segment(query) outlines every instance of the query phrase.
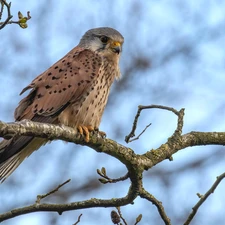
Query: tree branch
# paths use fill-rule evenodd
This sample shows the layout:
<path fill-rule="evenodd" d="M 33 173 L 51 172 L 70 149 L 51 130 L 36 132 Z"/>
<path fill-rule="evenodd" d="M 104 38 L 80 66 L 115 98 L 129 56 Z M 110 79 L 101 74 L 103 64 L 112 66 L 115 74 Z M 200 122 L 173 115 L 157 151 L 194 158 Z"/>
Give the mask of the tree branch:
<path fill-rule="evenodd" d="M 210 189 L 203 195 L 198 194 L 198 195 L 200 198 L 200 199 L 197 203 L 192 209 L 192 211 L 185 222 L 184 225 L 189 225 L 192 220 L 196 214 L 199 208 L 206 200 L 212 193 L 214 193 L 215 190 L 219 184 L 222 180 L 223 179 L 225 178 L 225 173 L 224 173 L 219 176 L 218 176 L 216 180 Z"/>
<path fill-rule="evenodd" d="M 2 29 L 7 25 L 9 21 L 13 16 L 11 14 L 11 8 L 10 10 L 11 6 L 11 2 L 9 3 L 8 3 L 4 0 L 2 0 L 0 1 L 1 5 L 0 19 L 2 18 L 3 10 L 4 10 L 4 6 L 6 6 L 7 10 L 7 17 L 5 21 L 1 23 L 0 24 L 0 29 Z"/>
<path fill-rule="evenodd" d="M 72 225 L 77 225 L 80 221 L 80 219 L 82 215 L 81 213 L 78 218 L 76 223 L 75 223 Z"/>
<path fill-rule="evenodd" d="M 18 15 L 18 21 L 15 21 L 11 20 L 13 16 L 11 14 L 11 3 L 12 2 L 8 3 L 4 0 L 0 0 L 1 7 L 0 12 L 0 20 L 2 19 L 3 9 L 4 11 L 4 6 L 6 6 L 7 10 L 7 17 L 4 22 L 0 22 L 0 30 L 4 28 L 7 24 L 17 24 L 22 28 L 26 28 L 28 27 L 27 22 L 27 21 L 31 19 L 30 13 L 28 10 L 27 15 L 28 16 L 23 16 L 23 15 L 19 10 Z"/>
<path fill-rule="evenodd" d="M 154 196 L 149 193 L 143 188 L 140 193 L 140 197 L 150 201 L 151 202 L 157 207 L 159 213 L 165 224 L 166 225 L 171 225 L 171 222 L 169 218 L 166 214 L 166 213 L 162 204 L 162 202 L 158 201 Z"/>
<path fill-rule="evenodd" d="M 125 175 L 121 177 L 114 179 L 113 179 L 108 176 L 107 177 L 106 170 L 103 166 L 100 171 L 98 168 L 97 171 L 97 172 L 102 178 L 99 179 L 100 182 L 104 184 L 109 183 L 116 183 L 120 181 L 123 181 L 129 178 L 129 173 L 128 173 Z"/>
<path fill-rule="evenodd" d="M 126 205 L 131 203 L 135 198 L 131 199 L 130 192 L 126 197 L 120 198 L 116 198 L 105 200 L 104 200 L 93 198 L 89 200 L 77 202 L 74 202 L 66 204 L 53 204 L 43 203 L 41 204 L 35 203 L 31 205 L 25 207 L 14 209 L 8 212 L 1 214 L 0 215 L 0 222 L 1 222 L 8 219 L 13 218 L 17 216 L 26 214 L 34 212 L 38 212 L 42 211 L 49 212 L 57 212 L 60 216 L 63 212 L 68 211 L 82 209 L 92 208 L 97 207 L 112 207 Z"/>
<path fill-rule="evenodd" d="M 156 108 L 170 111 L 174 113 L 174 114 L 178 116 L 178 121 L 177 130 L 176 128 L 175 133 L 178 133 L 180 136 L 182 132 L 183 123 L 184 109 L 182 109 L 179 111 L 171 107 L 164 106 L 160 105 L 152 105 L 144 106 L 140 105 L 139 107 L 138 105 L 138 110 L 134 119 L 134 120 L 131 132 L 125 137 L 125 141 L 128 143 L 139 138 L 141 134 L 142 135 L 150 125 L 149 125 L 143 130 L 139 136 L 135 139 L 130 140 L 130 138 L 135 137 L 135 131 L 137 127 L 138 120 L 140 116 L 142 110 L 147 109 L 151 109 Z"/>
<path fill-rule="evenodd" d="M 90 139 L 88 143 L 84 141 L 83 137 L 70 127 L 39 123 L 26 120 L 22 121 L 13 123 L 5 123 L 0 120 L 0 137 L 11 136 L 16 135 L 33 136 L 45 138 L 49 140 L 60 139 L 68 142 L 72 142 L 76 144 L 85 145 L 92 148 L 98 152 L 103 152 L 112 156 L 116 158 L 126 165 L 128 169 L 134 167 L 138 167 L 138 172 L 149 169 L 160 162 L 171 157 L 175 153 L 180 150 L 190 146 L 211 145 L 225 145 L 225 132 L 191 132 L 181 136 L 177 138 L 169 138 L 167 142 L 156 149 L 151 150 L 142 155 L 135 154 L 133 150 L 124 146 L 119 144 L 111 139 L 107 139 L 103 138 L 95 132 L 91 134 Z"/>
<path fill-rule="evenodd" d="M 36 203 L 39 204 L 40 204 L 40 201 L 50 195 L 56 192 L 63 186 L 71 181 L 71 179 L 68 179 L 68 180 L 57 186 L 56 188 L 45 194 L 39 195 L 37 197 Z"/>
<path fill-rule="evenodd" d="M 162 161 L 166 159 L 170 159 L 173 154 L 180 150 L 184 149 L 188 147 L 198 146 L 205 145 L 221 145 L 221 146 L 225 145 L 225 132 L 191 132 L 176 138 L 169 138 L 167 142 L 166 143 L 161 145 L 159 148 L 150 150 L 141 156 L 147 157 L 151 161 L 145 160 L 142 161 L 143 166 L 148 169 Z"/>

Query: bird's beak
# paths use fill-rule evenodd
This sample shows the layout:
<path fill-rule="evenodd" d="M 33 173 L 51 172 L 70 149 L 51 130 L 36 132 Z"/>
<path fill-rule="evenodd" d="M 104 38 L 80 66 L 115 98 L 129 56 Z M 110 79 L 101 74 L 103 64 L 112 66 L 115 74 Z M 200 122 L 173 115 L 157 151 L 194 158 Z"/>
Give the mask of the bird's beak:
<path fill-rule="evenodd" d="M 120 42 L 115 41 L 113 42 L 112 42 L 110 46 L 113 52 L 118 54 L 122 51 L 122 47 Z"/>

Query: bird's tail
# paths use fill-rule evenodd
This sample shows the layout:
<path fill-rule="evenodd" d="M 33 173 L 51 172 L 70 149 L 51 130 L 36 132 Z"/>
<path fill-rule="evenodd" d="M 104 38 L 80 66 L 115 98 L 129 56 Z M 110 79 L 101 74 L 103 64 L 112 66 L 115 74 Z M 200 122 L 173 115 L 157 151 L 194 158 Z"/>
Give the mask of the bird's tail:
<path fill-rule="evenodd" d="M 18 153 L 14 155 L 8 159 L 4 162 L 0 164 L 0 181 L 2 182 L 10 175 L 11 175 L 12 172 L 20 165 L 22 161 L 20 160 L 19 153 Z"/>
<path fill-rule="evenodd" d="M 47 143 L 48 140 L 41 138 L 36 138 L 25 136 L 21 136 L 23 137 L 20 137 L 15 140 L 13 138 L 9 140 L 3 140 L 0 144 L 0 181 L 3 182 L 23 161 L 23 160 L 31 154 L 41 146 Z"/>

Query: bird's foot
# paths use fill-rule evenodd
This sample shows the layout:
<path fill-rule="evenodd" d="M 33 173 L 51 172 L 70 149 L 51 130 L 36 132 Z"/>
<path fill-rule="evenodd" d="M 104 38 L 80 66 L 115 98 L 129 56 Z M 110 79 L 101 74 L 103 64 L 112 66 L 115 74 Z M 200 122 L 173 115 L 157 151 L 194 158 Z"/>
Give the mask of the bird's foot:
<path fill-rule="evenodd" d="M 80 125 L 77 127 L 79 133 L 82 135 L 84 135 L 85 138 L 84 138 L 86 142 L 89 142 L 90 140 L 90 132 L 95 130 L 92 126 L 88 126 Z"/>

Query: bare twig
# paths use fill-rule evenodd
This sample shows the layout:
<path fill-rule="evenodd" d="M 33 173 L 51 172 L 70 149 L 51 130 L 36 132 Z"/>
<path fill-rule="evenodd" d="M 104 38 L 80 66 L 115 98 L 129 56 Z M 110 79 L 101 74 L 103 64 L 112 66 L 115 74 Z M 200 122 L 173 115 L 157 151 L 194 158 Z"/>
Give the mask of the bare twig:
<path fill-rule="evenodd" d="M 80 219 L 82 215 L 83 214 L 80 214 L 76 223 L 72 224 L 75 225 L 77 225 L 80 221 Z"/>
<path fill-rule="evenodd" d="M 117 210 L 120 217 L 124 223 L 126 225 L 127 225 L 127 223 L 125 219 L 123 217 L 121 212 L 120 207 L 116 207 Z"/>
<path fill-rule="evenodd" d="M 183 121 L 184 115 L 184 110 L 186 109 L 182 108 L 178 113 L 179 114 L 176 114 L 178 117 L 177 127 L 173 135 L 176 135 L 181 136 L 182 134 L 182 132 L 184 120 Z"/>
<path fill-rule="evenodd" d="M 197 203 L 192 209 L 192 211 L 185 222 L 184 225 L 186 225 L 190 224 L 190 223 L 194 217 L 197 212 L 199 208 L 206 200 L 212 193 L 214 193 L 215 190 L 219 184 L 222 180 L 223 179 L 225 178 L 225 173 L 222 174 L 216 178 L 216 180 L 211 187 L 204 195 L 200 195 L 199 193 L 197 194 L 200 199 Z"/>
<path fill-rule="evenodd" d="M 4 5 L 3 1 L 0 1 L 1 6 L 0 13 L 0 21 L 2 18 L 3 11 L 4 9 Z"/>
<path fill-rule="evenodd" d="M 134 119 L 134 120 L 131 132 L 125 137 L 125 141 L 128 143 L 131 142 L 130 139 L 131 138 L 135 136 L 135 132 L 137 127 L 138 120 L 140 116 L 142 110 L 146 109 L 150 109 L 155 108 L 167 110 L 172 112 L 178 116 L 178 126 L 176 131 L 179 131 L 180 135 L 182 132 L 183 120 L 182 113 L 180 112 L 184 112 L 184 109 L 182 109 L 179 111 L 175 110 L 174 108 L 165 106 L 157 105 L 152 105 L 144 106 L 140 105 L 139 107 L 138 105 L 138 110 Z M 143 134 L 147 128 L 141 133 L 142 134 Z"/>
<path fill-rule="evenodd" d="M 149 193 L 143 188 L 142 189 L 140 193 L 140 197 L 143 198 L 147 199 L 148 200 L 154 204 L 157 208 L 160 215 L 162 219 L 166 225 L 171 225 L 171 221 L 170 220 L 166 214 L 166 213 L 162 204 L 162 202 L 158 201 L 154 196 Z"/>
<path fill-rule="evenodd" d="M 71 181 L 71 179 L 68 179 L 68 180 L 59 185 L 54 189 L 47 193 L 42 195 L 38 195 L 37 198 L 36 203 L 39 204 L 41 200 L 52 194 L 56 192 L 63 186 Z"/>
<path fill-rule="evenodd" d="M 130 140 L 128 141 L 131 142 L 139 139 L 142 134 L 146 131 L 149 126 L 151 126 L 151 123 L 147 125 L 144 129 L 137 137 Z"/>
<path fill-rule="evenodd" d="M 10 11 L 11 3 L 7 3 L 5 0 L 1 0 L 1 5 L 2 3 L 1 8 L 1 12 L 0 16 L 2 17 L 3 9 L 4 9 L 4 5 L 6 6 L 7 10 L 7 17 L 5 21 L 0 23 L 0 29 L 3 29 L 6 25 L 6 23 L 7 25 L 9 21 L 13 16 L 11 14 L 11 9 Z"/>
<path fill-rule="evenodd" d="M 11 15 L 11 3 L 12 2 L 8 3 L 4 0 L 0 0 L 1 5 L 0 16 L 0 20 L 1 20 L 4 8 L 5 5 L 7 9 L 7 17 L 5 21 L 4 22 L 0 22 L 0 29 L 2 29 L 8 24 L 17 24 L 22 28 L 26 28 L 28 27 L 27 22 L 27 21 L 31 19 L 30 13 L 28 10 L 27 15 L 28 16 L 22 16 L 24 15 L 20 12 L 18 12 L 18 21 L 14 21 L 10 19 L 14 16 Z"/>
<path fill-rule="evenodd" d="M 106 175 L 106 170 L 103 166 L 101 169 L 102 170 L 97 169 L 97 173 L 102 177 L 105 179 L 100 178 L 99 181 L 104 184 L 109 183 L 115 183 L 121 181 L 123 181 L 129 178 L 129 173 L 128 173 L 125 175 L 121 177 L 114 179 L 111 178 Z"/>

